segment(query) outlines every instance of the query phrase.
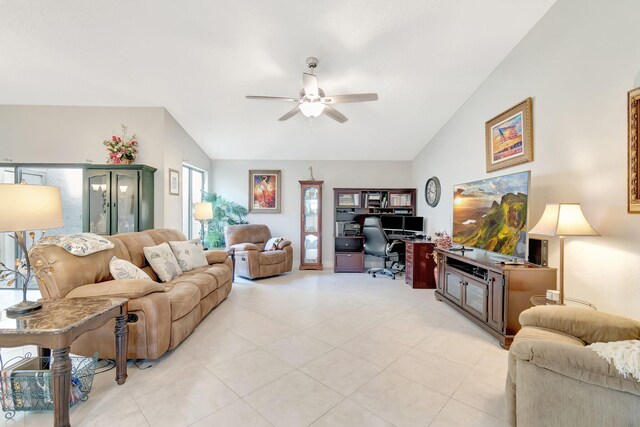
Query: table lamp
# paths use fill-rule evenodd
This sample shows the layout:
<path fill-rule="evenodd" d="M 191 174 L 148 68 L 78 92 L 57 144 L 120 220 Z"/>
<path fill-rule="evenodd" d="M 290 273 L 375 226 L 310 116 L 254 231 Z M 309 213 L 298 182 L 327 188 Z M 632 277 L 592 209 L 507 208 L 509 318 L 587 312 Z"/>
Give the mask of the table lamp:
<path fill-rule="evenodd" d="M 61 194 L 59 187 L 37 185 L 28 185 L 24 182 L 20 184 L 0 184 L 0 232 L 14 232 L 16 241 L 25 259 L 26 269 L 25 273 L 19 272 L 19 264 L 14 271 L 2 264 L 3 270 L 14 272 L 15 278 L 20 277 L 24 280 L 23 287 L 23 301 L 8 308 L 6 313 L 12 315 L 24 314 L 42 307 L 40 302 L 27 301 L 27 290 L 32 274 L 26 243 L 26 230 L 41 230 L 61 227 L 65 224 L 63 220 Z"/>
<path fill-rule="evenodd" d="M 560 240 L 559 281 L 559 304 L 564 304 L 564 236 L 600 236 L 587 221 L 581 209 L 580 204 L 574 203 L 547 204 L 541 218 L 538 222 L 528 233 L 533 234 L 552 236 L 558 236 Z"/>
<path fill-rule="evenodd" d="M 201 223 L 201 229 L 200 236 L 203 246 L 205 246 L 204 233 L 204 225 L 206 221 L 213 219 L 213 205 L 209 202 L 199 202 L 194 204 L 194 219 Z"/>

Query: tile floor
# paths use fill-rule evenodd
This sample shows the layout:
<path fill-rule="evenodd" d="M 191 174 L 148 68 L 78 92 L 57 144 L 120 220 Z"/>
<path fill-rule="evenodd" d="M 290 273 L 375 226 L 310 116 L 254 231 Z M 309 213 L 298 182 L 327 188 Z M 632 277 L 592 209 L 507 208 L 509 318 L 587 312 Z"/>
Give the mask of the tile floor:
<path fill-rule="evenodd" d="M 330 272 L 294 272 L 287 275 L 251 282 L 238 278 L 228 299 L 207 316 L 193 334 L 175 350 L 150 363 L 151 368 L 142 371 L 129 362 L 129 378 L 124 386 L 115 386 L 113 371 L 96 375 L 90 399 L 70 410 L 72 426 L 199 426 L 257 427 L 262 426 L 433 426 L 507 426 L 504 390 L 508 353 L 499 347 L 498 342 L 444 304 L 435 300 L 432 290 L 413 290 L 401 280 L 357 274 L 334 274 Z M 51 426 L 52 418 L 50 414 L 19 413 L 12 419 L 4 421 L 6 426 Z M 0 304 L 6 306 L 17 293 L 0 291 Z M 26 348 L 2 350 L 4 358 L 30 350 Z"/>

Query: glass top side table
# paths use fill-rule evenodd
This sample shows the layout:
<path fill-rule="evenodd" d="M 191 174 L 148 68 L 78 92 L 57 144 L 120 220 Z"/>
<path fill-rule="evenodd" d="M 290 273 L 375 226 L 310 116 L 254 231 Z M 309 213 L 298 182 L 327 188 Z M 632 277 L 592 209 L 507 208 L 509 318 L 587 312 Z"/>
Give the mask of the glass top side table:
<path fill-rule="evenodd" d="M 70 347 L 74 340 L 85 332 L 101 326 L 115 317 L 116 379 L 117 384 L 123 384 L 127 378 L 126 363 L 128 336 L 128 328 L 126 322 L 128 311 L 128 300 L 123 298 L 104 298 L 89 297 L 85 298 L 65 298 L 42 301 L 43 305 L 41 309 L 21 315 L 8 317 L 4 309 L 0 315 L 0 347 L 13 347 L 27 345 L 36 345 L 41 349 L 50 349 L 52 358 L 51 369 L 54 411 L 53 416 L 55 427 L 70 427 L 69 412 L 69 398 L 71 387 L 71 373 L 72 365 L 69 355 Z"/>
<path fill-rule="evenodd" d="M 585 301 L 569 297 L 565 297 L 565 306 L 578 306 L 595 310 L 598 308 L 595 305 Z M 546 305 L 561 305 L 556 301 L 547 299 L 545 295 L 535 295 L 530 298 L 530 301 L 533 306 Z"/>

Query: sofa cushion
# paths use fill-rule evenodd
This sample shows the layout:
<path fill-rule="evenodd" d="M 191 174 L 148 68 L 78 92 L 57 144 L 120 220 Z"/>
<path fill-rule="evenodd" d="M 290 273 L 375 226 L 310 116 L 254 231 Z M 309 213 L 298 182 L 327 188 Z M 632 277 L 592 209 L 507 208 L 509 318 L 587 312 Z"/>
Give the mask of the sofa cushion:
<path fill-rule="evenodd" d="M 140 298 L 149 294 L 157 292 L 164 292 L 164 287 L 160 284 L 150 280 L 128 279 L 126 280 L 114 280 L 79 286 L 70 291 L 66 296 L 67 298 L 84 297 L 118 297 L 134 299 L 135 298 Z"/>
<path fill-rule="evenodd" d="M 185 278 L 179 277 L 179 278 L 171 282 L 165 284 L 166 293 L 169 299 L 171 308 L 171 319 L 174 321 L 186 315 L 197 306 L 200 300 L 201 296 L 198 286 L 190 282 Z"/>
<path fill-rule="evenodd" d="M 225 250 L 207 250 L 206 249 L 205 254 L 208 264 L 223 263 L 225 262 L 229 255 L 227 251 Z"/>
<path fill-rule="evenodd" d="M 260 252 L 260 265 L 268 265 L 277 264 L 285 262 L 286 257 L 285 252 L 280 250 L 274 251 Z"/>
<path fill-rule="evenodd" d="M 185 272 L 193 270 L 196 268 L 207 266 L 208 264 L 204 251 L 199 239 L 194 239 L 187 241 L 172 241 L 168 242 L 172 251 L 175 256 L 182 271 Z"/>
<path fill-rule="evenodd" d="M 131 233 L 125 233 L 107 237 L 117 246 L 121 245 L 125 247 L 128 253 L 129 259 L 133 264 L 140 268 L 142 268 L 147 265 L 143 248 L 156 245 L 155 241 L 145 233 L 137 232 L 133 232 Z M 122 259 L 128 259 L 125 257 L 117 256 Z"/>
<path fill-rule="evenodd" d="M 226 282 L 231 281 L 232 273 L 229 267 L 225 264 L 218 264 L 209 266 L 203 270 L 205 273 L 214 277 L 217 283 L 217 287 L 223 286 Z"/>
<path fill-rule="evenodd" d="M 201 268 L 191 272 L 185 273 L 175 280 L 182 282 L 188 282 L 193 284 L 197 286 L 200 291 L 201 297 L 202 298 L 214 291 L 219 285 L 217 282 L 216 278 L 202 271 L 205 268 Z"/>
<path fill-rule="evenodd" d="M 152 280 L 145 272 L 128 261 L 120 259 L 114 256 L 110 261 L 109 266 L 110 272 L 114 279 L 118 280 L 131 279 Z"/>
<path fill-rule="evenodd" d="M 143 250 L 146 258 L 153 269 L 163 282 L 168 282 L 182 274 L 182 271 L 168 243 L 166 242 L 156 246 L 144 247 Z"/>

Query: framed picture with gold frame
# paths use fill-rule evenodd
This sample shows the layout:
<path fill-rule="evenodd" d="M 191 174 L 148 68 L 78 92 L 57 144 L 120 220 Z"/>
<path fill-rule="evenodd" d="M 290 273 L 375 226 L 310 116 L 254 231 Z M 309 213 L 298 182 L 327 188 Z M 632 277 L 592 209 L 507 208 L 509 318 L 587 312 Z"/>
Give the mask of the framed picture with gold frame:
<path fill-rule="evenodd" d="M 640 125 L 640 88 L 636 88 L 628 92 L 628 213 L 640 213 L 640 187 L 639 183 L 640 163 L 639 149 Z"/>
<path fill-rule="evenodd" d="M 491 172 L 524 163 L 531 162 L 533 158 L 532 100 L 530 97 L 486 122 L 485 127 L 486 151 L 486 171 Z"/>
<path fill-rule="evenodd" d="M 249 212 L 256 213 L 281 213 L 281 170 L 249 170 Z"/>

